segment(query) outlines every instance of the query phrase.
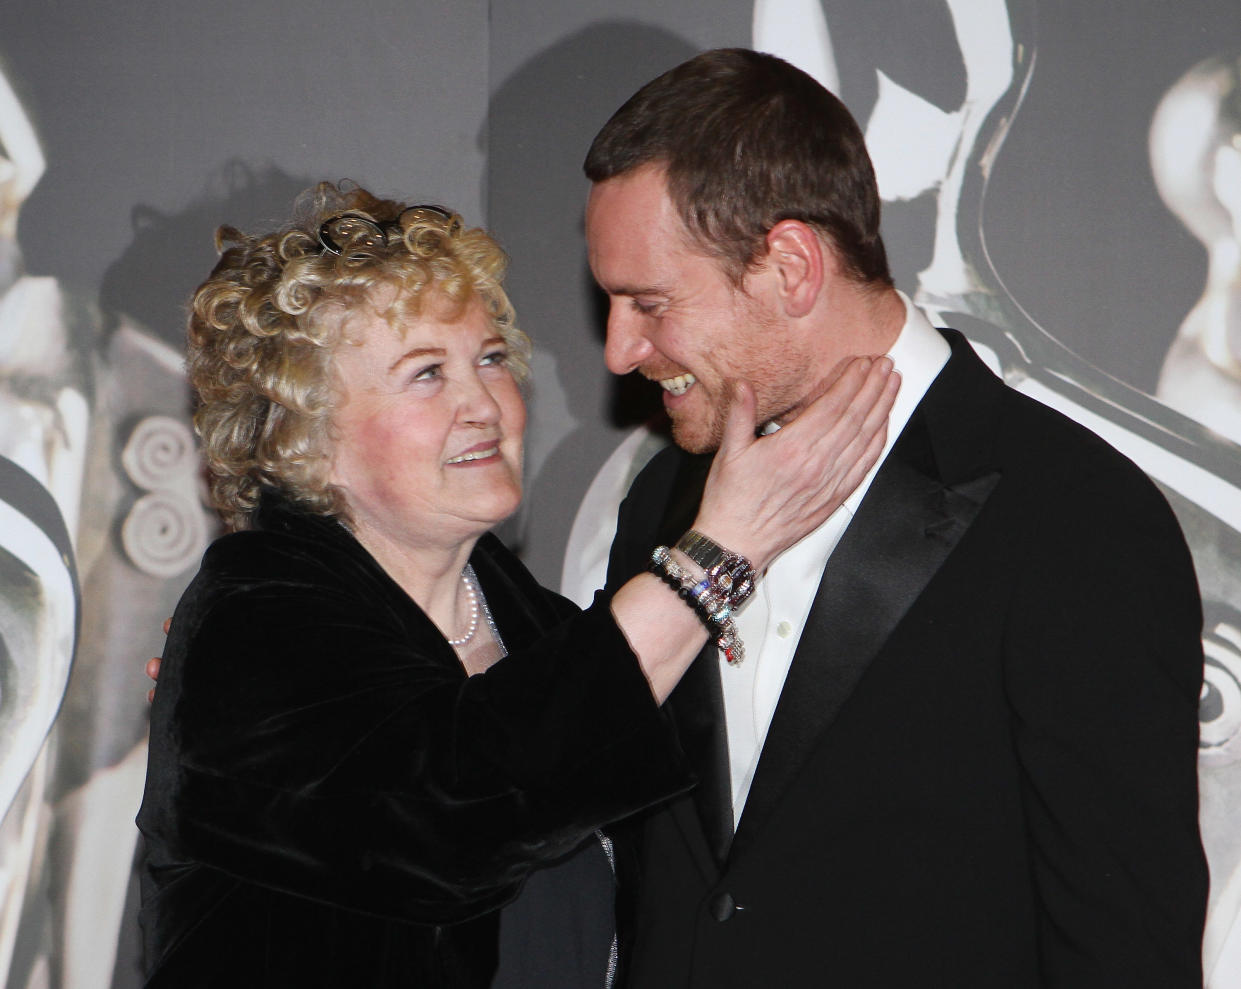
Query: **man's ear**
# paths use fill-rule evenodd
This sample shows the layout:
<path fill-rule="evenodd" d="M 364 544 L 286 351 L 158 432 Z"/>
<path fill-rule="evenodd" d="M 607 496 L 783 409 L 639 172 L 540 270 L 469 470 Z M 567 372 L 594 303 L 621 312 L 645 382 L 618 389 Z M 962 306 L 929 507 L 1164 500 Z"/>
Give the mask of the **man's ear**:
<path fill-rule="evenodd" d="M 776 224 L 766 235 L 767 265 L 777 277 L 777 290 L 787 316 L 795 318 L 805 316 L 814 308 L 823 287 L 825 275 L 836 265 L 835 256 L 811 227 L 802 221 L 787 219 Z"/>

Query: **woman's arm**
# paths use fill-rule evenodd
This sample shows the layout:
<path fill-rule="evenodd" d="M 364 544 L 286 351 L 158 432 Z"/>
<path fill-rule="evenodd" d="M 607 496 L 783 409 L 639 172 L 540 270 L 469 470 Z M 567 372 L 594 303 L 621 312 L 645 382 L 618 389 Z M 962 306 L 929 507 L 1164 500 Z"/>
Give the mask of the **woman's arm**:
<path fill-rule="evenodd" d="M 370 573 L 312 544 L 288 549 L 290 579 L 218 583 L 207 573 L 191 587 L 174 621 L 153 712 L 151 768 L 140 823 L 144 832 L 176 862 L 198 862 L 261 885 L 351 909 L 425 923 L 449 923 L 478 915 L 512 898 L 529 869 L 566 854 L 597 826 L 688 788 L 675 737 L 658 711 L 639 667 L 605 605 L 571 618 L 525 642 L 483 676 L 467 678 L 447 644 L 423 614 L 375 567 Z M 527 601 L 494 600 L 496 609 L 527 610 Z M 272 557 L 271 541 L 258 534 L 264 556 Z M 503 597 L 479 570 L 491 596 Z"/>

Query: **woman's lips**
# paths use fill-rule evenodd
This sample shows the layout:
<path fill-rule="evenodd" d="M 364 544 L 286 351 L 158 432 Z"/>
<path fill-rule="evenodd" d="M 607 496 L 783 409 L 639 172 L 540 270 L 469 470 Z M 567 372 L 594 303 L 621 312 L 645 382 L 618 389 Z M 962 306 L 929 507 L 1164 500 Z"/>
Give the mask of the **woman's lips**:
<path fill-rule="evenodd" d="M 500 441 L 494 440 L 477 444 L 458 455 L 447 460 L 446 465 L 458 465 L 476 462 L 498 456 Z"/>

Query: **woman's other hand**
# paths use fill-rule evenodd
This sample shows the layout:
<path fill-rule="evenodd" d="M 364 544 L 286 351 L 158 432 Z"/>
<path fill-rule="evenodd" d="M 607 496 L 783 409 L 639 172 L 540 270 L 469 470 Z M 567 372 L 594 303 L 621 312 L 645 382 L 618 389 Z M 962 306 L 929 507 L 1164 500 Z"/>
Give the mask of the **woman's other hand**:
<path fill-rule="evenodd" d="M 153 702 L 155 687 L 157 684 L 162 657 L 152 657 L 146 663 L 144 669 L 146 674 L 151 680 L 157 682 L 148 690 L 148 703 Z M 167 635 L 169 631 L 171 623 L 171 618 L 166 618 L 162 625 L 164 634 Z"/>

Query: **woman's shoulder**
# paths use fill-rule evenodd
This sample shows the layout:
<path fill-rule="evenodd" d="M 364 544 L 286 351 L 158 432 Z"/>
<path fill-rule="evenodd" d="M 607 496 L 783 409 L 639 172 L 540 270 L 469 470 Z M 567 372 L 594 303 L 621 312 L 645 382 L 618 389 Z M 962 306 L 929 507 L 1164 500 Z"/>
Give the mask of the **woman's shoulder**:
<path fill-rule="evenodd" d="M 428 617 L 341 525 L 332 520 L 306 517 L 280 526 L 263 525 L 222 536 L 209 547 L 199 571 L 182 596 L 173 618 L 168 651 L 210 657 L 211 662 L 196 664 L 199 679 L 229 679 L 241 668 L 249 679 L 269 682 L 277 694 L 285 670 L 296 668 L 304 678 L 321 665 L 326 672 L 347 666 L 356 677 L 434 658 L 436 662 L 453 662 L 452 655 Z"/>
<path fill-rule="evenodd" d="M 239 623 L 252 629 L 261 620 L 263 626 L 288 634 L 286 626 L 311 630 L 322 626 L 364 622 L 376 632 L 386 629 L 399 636 L 409 634 L 411 624 L 421 629 L 422 616 L 419 609 L 344 527 L 333 519 L 291 512 L 276 518 L 260 517 L 253 528 L 224 535 L 213 542 L 204 555 L 200 569 L 183 596 L 177 612 L 193 629 L 207 624 L 227 629 Z"/>
<path fill-rule="evenodd" d="M 373 559 L 341 522 L 334 518 L 307 513 L 285 503 L 265 498 L 254 518 L 252 527 L 221 536 L 210 545 L 203 558 L 202 572 L 223 579 L 233 578 L 253 581 L 302 577 L 306 579 L 339 579 L 343 572 L 355 577 L 361 572 L 382 573 Z"/>

